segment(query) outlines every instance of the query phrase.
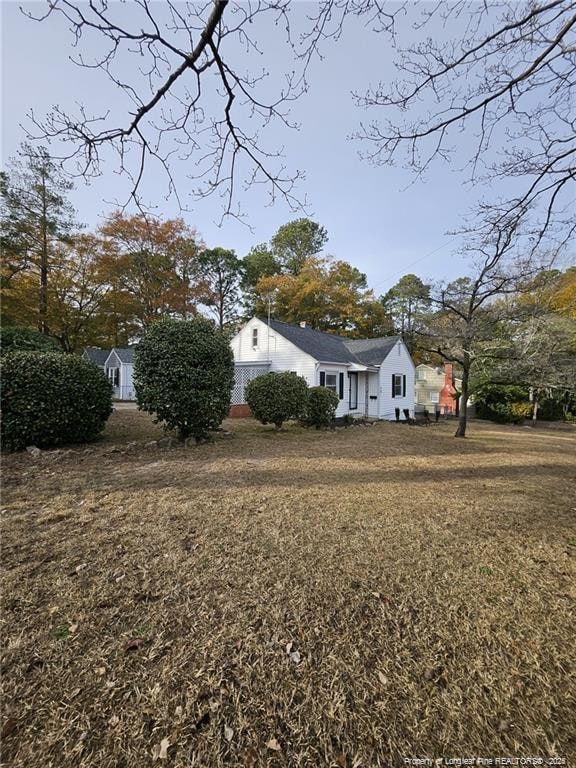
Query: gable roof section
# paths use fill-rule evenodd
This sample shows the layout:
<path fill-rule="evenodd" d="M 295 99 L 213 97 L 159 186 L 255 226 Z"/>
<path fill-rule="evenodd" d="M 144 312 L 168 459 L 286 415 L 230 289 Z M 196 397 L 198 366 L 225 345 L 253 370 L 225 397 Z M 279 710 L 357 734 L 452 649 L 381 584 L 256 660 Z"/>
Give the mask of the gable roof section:
<path fill-rule="evenodd" d="M 344 341 L 346 346 L 364 365 L 378 365 L 385 359 L 397 343 L 400 337 L 395 336 L 370 339 L 348 339 Z"/>
<path fill-rule="evenodd" d="M 306 327 L 297 326 L 275 320 L 270 320 L 270 327 L 307 354 L 319 361 L 349 364 L 354 363 L 360 363 L 364 365 L 378 365 L 384 360 L 399 339 L 399 336 L 384 337 L 373 339 L 355 340 L 319 331 Z M 259 318 L 263 323 L 267 324 L 267 319 Z"/>
<path fill-rule="evenodd" d="M 118 357 L 122 363 L 131 364 L 133 363 L 134 356 L 135 346 L 122 348 L 115 347 L 114 350 Z"/>
<path fill-rule="evenodd" d="M 83 354 L 89 361 L 103 367 L 111 351 L 107 349 L 103 349 L 96 347 L 86 347 Z"/>
<path fill-rule="evenodd" d="M 113 347 L 109 353 L 105 365 L 108 367 L 115 367 L 119 364 L 132 364 L 133 360 L 135 347 Z"/>

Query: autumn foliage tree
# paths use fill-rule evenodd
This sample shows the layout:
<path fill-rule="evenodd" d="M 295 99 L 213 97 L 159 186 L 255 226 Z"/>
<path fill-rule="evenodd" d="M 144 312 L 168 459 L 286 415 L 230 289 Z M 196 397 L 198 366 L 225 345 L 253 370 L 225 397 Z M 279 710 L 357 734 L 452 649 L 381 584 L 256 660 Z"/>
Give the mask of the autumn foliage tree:
<path fill-rule="evenodd" d="M 111 286 L 108 300 L 125 323 L 129 323 L 134 332 L 141 332 L 148 328 L 153 322 L 165 317 L 188 319 L 197 314 L 196 304 L 198 299 L 197 260 L 202 244 L 196 231 L 190 227 L 181 219 L 170 219 L 162 221 L 141 214 L 130 216 L 118 211 L 108 218 L 100 229 L 105 245 L 101 262 L 102 278 Z"/>
<path fill-rule="evenodd" d="M 353 337 L 373 337 L 389 334 L 392 330 L 390 320 L 382 305 L 367 286 L 366 276 L 348 262 L 315 256 L 305 260 L 298 274 L 284 274 L 262 277 L 255 287 L 259 298 L 256 308 L 262 314 L 266 314 L 268 297 L 270 297 L 272 314 L 276 319 L 293 323 L 306 321 L 311 327 Z"/>

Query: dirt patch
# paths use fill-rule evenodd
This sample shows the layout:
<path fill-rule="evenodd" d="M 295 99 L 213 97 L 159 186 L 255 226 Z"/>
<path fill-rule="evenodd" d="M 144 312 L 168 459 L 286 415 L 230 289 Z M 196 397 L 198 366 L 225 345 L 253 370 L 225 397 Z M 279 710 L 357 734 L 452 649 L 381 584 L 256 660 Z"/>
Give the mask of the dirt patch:
<path fill-rule="evenodd" d="M 4 461 L 2 618 L 3 764 L 25 768 L 75 766 L 139 768 L 153 763 L 170 766 L 401 766 L 401 756 L 526 755 L 575 757 L 574 617 L 576 537 L 576 436 L 572 433 L 476 425 L 465 442 L 452 439 L 452 425 L 417 427 L 389 424 L 320 433 L 291 427 L 278 434 L 249 420 L 227 422 L 234 435 L 193 449 L 144 447 L 163 432 L 141 413 L 127 410 L 113 414 L 105 440 L 67 453 L 11 456 Z"/>

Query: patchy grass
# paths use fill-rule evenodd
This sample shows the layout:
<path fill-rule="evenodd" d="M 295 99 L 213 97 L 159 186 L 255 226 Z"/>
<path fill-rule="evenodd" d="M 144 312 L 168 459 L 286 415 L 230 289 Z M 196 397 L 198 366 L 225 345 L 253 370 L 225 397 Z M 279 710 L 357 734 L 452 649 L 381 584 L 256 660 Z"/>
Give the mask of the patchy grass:
<path fill-rule="evenodd" d="M 163 431 L 136 410 L 114 413 L 105 439 L 87 449 L 44 455 L 40 461 L 22 453 L 4 460 L 2 619 L 3 764 L 23 768 L 139 768 L 153 763 L 169 766 L 355 766 L 398 766 L 403 755 L 457 755 L 576 756 L 574 652 L 576 433 L 475 424 L 466 442 L 451 438 L 453 426 L 413 427 L 389 424 L 332 432 L 305 431 L 293 426 L 278 434 L 249 420 L 229 423 L 236 436 L 192 449 L 159 450 L 137 446 L 118 454 L 124 443 L 159 438 Z"/>

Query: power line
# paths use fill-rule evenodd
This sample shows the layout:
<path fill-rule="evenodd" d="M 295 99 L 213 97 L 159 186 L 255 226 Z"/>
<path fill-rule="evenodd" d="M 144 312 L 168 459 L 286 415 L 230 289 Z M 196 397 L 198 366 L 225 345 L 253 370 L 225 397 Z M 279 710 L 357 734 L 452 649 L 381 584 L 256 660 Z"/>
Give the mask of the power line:
<path fill-rule="evenodd" d="M 406 270 L 420 263 L 444 248 L 448 245 L 453 243 L 453 240 L 448 240 L 443 244 L 423 256 L 412 262 L 404 266 L 404 268 L 394 273 L 388 274 L 384 279 L 380 281 L 372 287 L 372 290 L 376 290 L 380 286 L 392 278 L 398 275 L 405 274 Z"/>

